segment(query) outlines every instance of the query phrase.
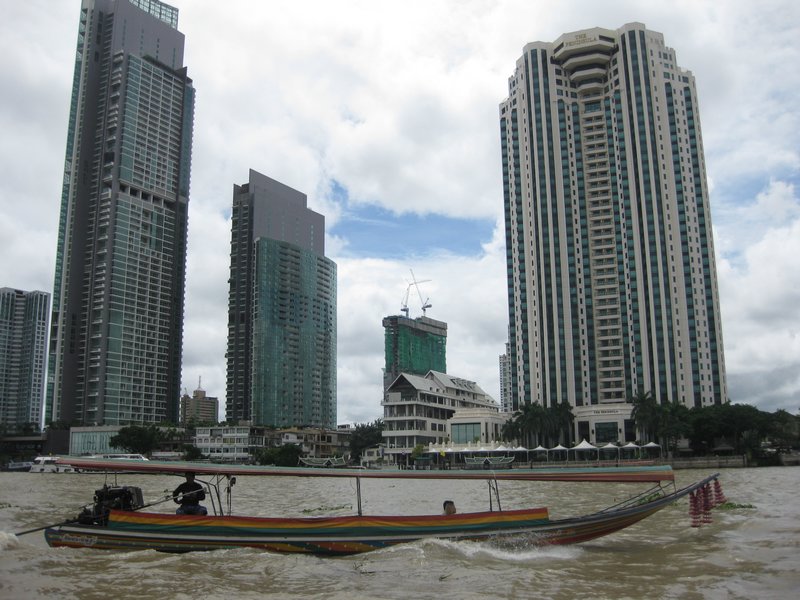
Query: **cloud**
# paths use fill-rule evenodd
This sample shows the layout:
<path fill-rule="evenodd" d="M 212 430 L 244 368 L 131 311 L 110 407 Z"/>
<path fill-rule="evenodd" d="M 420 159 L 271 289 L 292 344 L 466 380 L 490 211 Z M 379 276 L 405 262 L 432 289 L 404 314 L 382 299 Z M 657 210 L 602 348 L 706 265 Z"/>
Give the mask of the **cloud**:
<path fill-rule="evenodd" d="M 201 375 L 204 389 L 224 401 L 230 214 L 233 184 L 246 182 L 250 167 L 307 194 L 310 207 L 326 216 L 328 254 L 339 264 L 339 421 L 369 421 L 381 415 L 382 316 L 398 312 L 411 267 L 419 278 L 434 280 L 423 288 L 433 304 L 428 315 L 449 322 L 448 369 L 498 395 L 497 355 L 503 352 L 507 325 L 503 226 L 495 226 L 493 239 L 464 244 L 457 240 L 502 222 L 502 189 L 497 105 L 506 97 L 507 81 L 526 42 L 552 41 L 565 32 L 598 26 L 614 29 L 635 19 L 664 34 L 666 44 L 676 51 L 678 64 L 696 76 L 715 230 L 728 375 L 732 399 L 795 409 L 798 395 L 790 377 L 797 355 L 796 247 L 800 112 L 795 101 L 800 78 L 800 5 L 792 0 L 658 3 L 629 0 L 598 3 L 569 0 L 557 4 L 522 0 L 479 0 L 406 3 L 242 0 L 230 5 L 213 0 L 175 0 L 186 39 L 186 64 L 197 91 L 191 184 L 183 385 L 191 391 Z M 31 0 L 7 4 L 0 25 L 0 128 L 0 286 L 51 290 L 78 14 L 77 3 Z M 356 235 L 359 217 L 382 214 L 401 230 L 413 223 L 430 224 L 406 254 L 383 255 L 379 235 Z"/>
<path fill-rule="evenodd" d="M 794 187 L 773 182 L 752 204 L 741 207 L 741 212 L 753 220 L 743 222 L 742 229 L 749 224 L 762 233 L 757 240 L 746 245 L 740 257 L 734 254 L 735 260 L 723 257 L 719 262 L 720 293 L 722 302 L 724 342 L 731 400 L 759 405 L 765 409 L 785 408 L 794 412 L 800 404 L 800 273 L 796 259 L 800 254 L 800 201 L 794 193 Z"/>

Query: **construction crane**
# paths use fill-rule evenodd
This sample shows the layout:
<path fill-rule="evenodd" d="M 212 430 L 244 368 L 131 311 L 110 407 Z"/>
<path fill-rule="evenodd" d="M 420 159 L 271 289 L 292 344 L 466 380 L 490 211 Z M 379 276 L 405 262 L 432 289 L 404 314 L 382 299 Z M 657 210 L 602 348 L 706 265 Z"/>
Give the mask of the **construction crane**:
<path fill-rule="evenodd" d="M 407 318 L 409 315 L 409 311 L 408 302 L 410 294 L 410 291 L 412 287 L 416 288 L 417 293 L 419 297 L 421 308 L 424 316 L 426 312 L 426 309 L 432 306 L 429 301 L 430 299 L 423 300 L 422 295 L 419 288 L 419 284 L 432 281 L 430 279 L 424 280 L 416 280 L 412 269 L 410 269 L 412 281 L 408 283 L 405 295 L 404 296 L 401 307 L 401 312 L 403 312 Z"/>

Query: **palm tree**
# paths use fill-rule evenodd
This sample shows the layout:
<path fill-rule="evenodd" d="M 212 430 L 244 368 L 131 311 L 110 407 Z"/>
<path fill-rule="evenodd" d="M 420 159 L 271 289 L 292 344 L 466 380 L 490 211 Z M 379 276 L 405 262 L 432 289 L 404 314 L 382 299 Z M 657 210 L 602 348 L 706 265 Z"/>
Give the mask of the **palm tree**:
<path fill-rule="evenodd" d="M 501 439 L 508 442 L 518 441 L 521 436 L 520 425 L 517 418 L 520 413 L 517 411 L 504 423 L 501 429 Z"/>
<path fill-rule="evenodd" d="M 574 419 L 574 415 L 572 411 L 572 407 L 568 401 L 562 400 L 561 402 L 551 406 L 549 410 L 552 416 L 553 426 L 556 433 L 556 441 L 570 447 L 572 440 L 572 435 Z"/>
<path fill-rule="evenodd" d="M 545 410 L 539 403 L 529 403 L 523 405 L 514 417 L 518 427 L 518 434 L 524 441 L 525 447 L 532 447 L 534 444 L 534 440 L 539 440 L 543 432 L 545 421 Z"/>
<path fill-rule="evenodd" d="M 641 389 L 628 400 L 634 405 L 631 417 L 642 434 L 641 441 L 647 441 L 658 437 L 659 431 L 659 426 L 661 414 L 660 406 L 650 391 L 645 392 Z"/>
<path fill-rule="evenodd" d="M 658 427 L 659 434 L 665 439 L 668 455 L 671 455 L 677 448 L 678 441 L 689 433 L 689 409 L 684 405 L 676 401 L 672 401 L 660 406 L 660 417 Z"/>

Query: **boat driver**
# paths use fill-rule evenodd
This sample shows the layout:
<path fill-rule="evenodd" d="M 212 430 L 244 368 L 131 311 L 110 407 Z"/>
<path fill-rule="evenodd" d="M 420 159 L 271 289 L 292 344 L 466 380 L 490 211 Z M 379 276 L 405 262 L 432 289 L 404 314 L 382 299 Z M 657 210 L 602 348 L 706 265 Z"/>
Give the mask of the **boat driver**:
<path fill-rule="evenodd" d="M 198 503 L 205 498 L 205 493 L 201 484 L 195 481 L 195 476 L 193 472 L 185 473 L 186 481 L 177 487 L 173 492 L 173 500 L 180 505 L 176 510 L 176 514 L 197 515 L 207 515 L 207 509 Z"/>

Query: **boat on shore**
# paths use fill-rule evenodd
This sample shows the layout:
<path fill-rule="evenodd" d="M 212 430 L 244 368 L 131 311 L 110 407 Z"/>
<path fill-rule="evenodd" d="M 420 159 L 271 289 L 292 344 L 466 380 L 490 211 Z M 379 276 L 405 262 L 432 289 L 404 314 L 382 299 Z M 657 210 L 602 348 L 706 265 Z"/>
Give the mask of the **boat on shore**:
<path fill-rule="evenodd" d="M 717 473 L 680 489 L 675 489 L 674 476 L 669 468 L 641 467 L 639 473 L 629 468 L 619 473 L 607 469 L 568 469 L 569 473 L 550 472 L 547 480 L 542 470 L 460 471 L 377 471 L 353 469 L 256 467 L 202 463 L 160 463 L 148 462 L 125 464 L 125 472 L 181 474 L 187 472 L 210 476 L 210 481 L 202 481 L 213 513 L 205 516 L 168 514 L 143 510 L 172 497 L 145 505 L 140 488 L 130 486 L 106 486 L 95 492 L 94 502 L 75 519 L 44 528 L 47 544 L 56 547 L 182 552 L 244 547 L 276 552 L 345 555 L 359 553 L 429 538 L 452 540 L 487 540 L 518 545 L 572 544 L 605 536 L 637 523 L 682 498 L 702 494 L 713 499 Z M 320 477 L 347 476 L 355 478 L 358 497 L 358 514 L 349 516 L 287 518 L 235 516 L 230 514 L 231 490 L 239 474 L 271 476 Z M 490 489 L 489 510 L 448 515 L 362 515 L 360 484 L 361 478 L 386 478 L 487 479 Z M 587 515 L 551 520 L 547 507 L 502 510 L 497 482 L 504 480 L 524 480 L 523 475 L 537 481 L 649 481 L 657 484 L 617 504 Z M 108 460 L 62 459 L 80 469 L 113 472 L 119 464 Z M 223 494 L 227 499 L 227 513 L 223 506 Z"/>

